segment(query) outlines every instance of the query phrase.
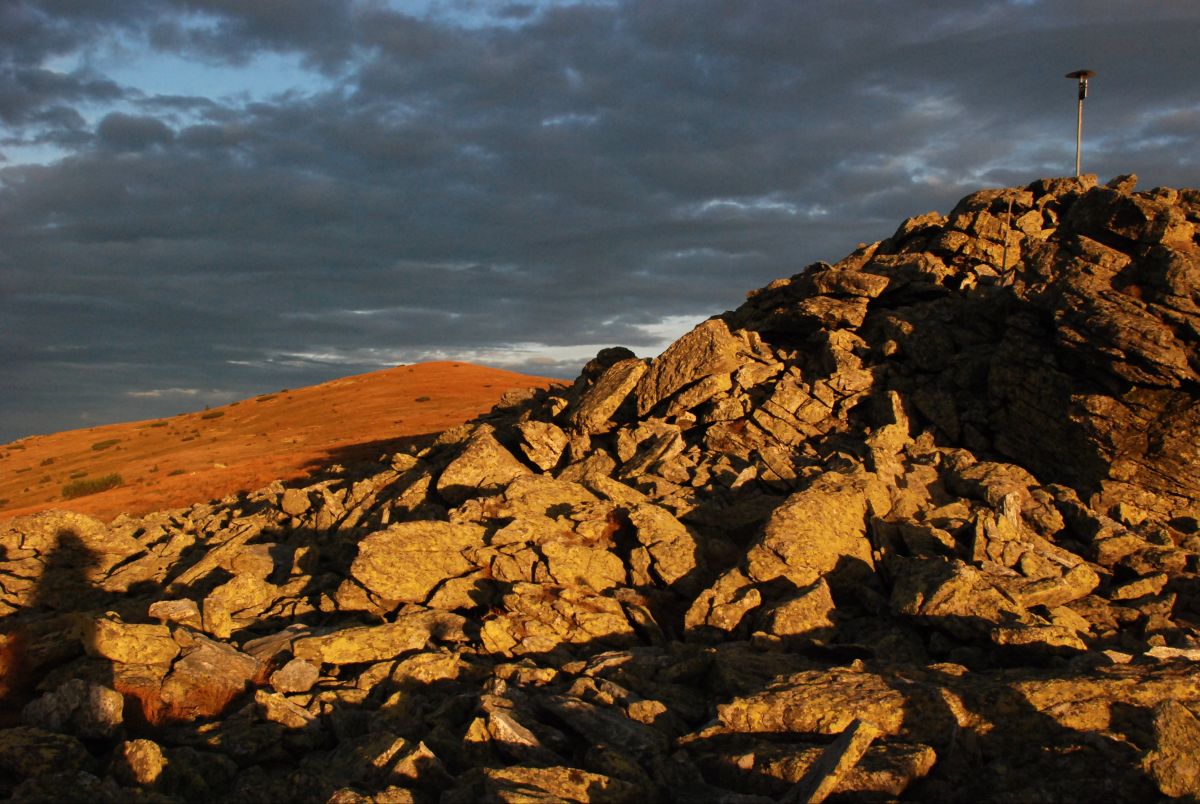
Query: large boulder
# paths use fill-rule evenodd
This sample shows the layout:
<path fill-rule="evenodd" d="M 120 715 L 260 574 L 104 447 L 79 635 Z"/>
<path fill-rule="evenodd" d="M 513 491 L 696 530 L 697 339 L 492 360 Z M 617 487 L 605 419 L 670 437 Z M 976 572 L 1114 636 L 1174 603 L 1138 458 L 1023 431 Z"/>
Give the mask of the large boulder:
<path fill-rule="evenodd" d="M 784 577 L 798 588 L 806 587 L 827 576 L 834 580 L 859 578 L 874 571 L 872 548 L 867 532 L 870 515 L 885 515 L 891 506 L 886 489 L 877 477 L 868 473 L 852 476 L 827 471 L 806 489 L 792 495 L 772 513 L 758 542 L 746 554 L 747 575 L 755 581 L 766 582 Z"/>
<path fill-rule="evenodd" d="M 732 335 L 726 323 L 720 319 L 710 319 L 683 336 L 658 357 L 638 383 L 636 389 L 638 415 L 645 416 L 660 402 L 688 385 L 711 375 L 731 373 L 742 364 L 739 353 L 745 345 Z"/>
<path fill-rule="evenodd" d="M 400 602 L 423 603 L 441 582 L 469 573 L 475 566 L 467 556 L 470 551 L 484 546 L 484 529 L 476 525 L 422 520 L 397 524 L 363 538 L 358 547 L 358 554 L 350 567 L 350 574 L 366 588 L 383 599 Z"/>

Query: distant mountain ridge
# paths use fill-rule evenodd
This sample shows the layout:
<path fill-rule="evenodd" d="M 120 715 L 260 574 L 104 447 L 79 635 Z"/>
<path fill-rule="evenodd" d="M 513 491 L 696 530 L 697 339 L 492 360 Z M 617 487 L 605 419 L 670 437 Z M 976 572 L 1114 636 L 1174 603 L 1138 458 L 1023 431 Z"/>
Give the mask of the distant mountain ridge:
<path fill-rule="evenodd" d="M 330 466 L 304 481 L 271 484 L 235 498 L 103 523 L 77 514 L 52 511 L 0 525 L 0 655 L 17 724 L 0 732 L 0 793 L 46 800 L 87 789 L 89 797 L 340 801 L 714 801 L 735 804 L 837 800 L 1094 801 L 1200 797 L 1200 254 L 1200 191 L 1161 188 L 1139 193 L 1131 175 L 1101 185 L 1092 176 L 975 192 L 946 214 L 907 219 L 892 237 L 751 292 L 745 305 L 701 323 L 652 361 L 618 347 L 601 351 L 571 386 L 512 393 L 487 415 L 371 461 Z"/>

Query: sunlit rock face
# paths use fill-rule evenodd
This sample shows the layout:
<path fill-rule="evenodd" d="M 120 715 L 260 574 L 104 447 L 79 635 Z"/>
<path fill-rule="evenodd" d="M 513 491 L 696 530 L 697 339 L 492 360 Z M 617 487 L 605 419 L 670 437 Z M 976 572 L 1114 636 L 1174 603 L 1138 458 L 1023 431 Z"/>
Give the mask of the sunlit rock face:
<path fill-rule="evenodd" d="M 571 387 L 510 395 L 490 414 L 410 450 L 217 502 L 106 523 L 58 512 L 0 523 L 0 659 L 7 716 L 0 729 L 0 794 L 23 798 L 370 801 L 772 801 L 786 799 L 1119 800 L 1199 796 L 1200 677 L 1200 193 L 1083 177 L 971 194 L 947 216 L 931 213 L 906 220 L 891 238 L 752 292 L 743 306 L 702 323 L 651 362 L 622 349 L 604 350 Z"/>

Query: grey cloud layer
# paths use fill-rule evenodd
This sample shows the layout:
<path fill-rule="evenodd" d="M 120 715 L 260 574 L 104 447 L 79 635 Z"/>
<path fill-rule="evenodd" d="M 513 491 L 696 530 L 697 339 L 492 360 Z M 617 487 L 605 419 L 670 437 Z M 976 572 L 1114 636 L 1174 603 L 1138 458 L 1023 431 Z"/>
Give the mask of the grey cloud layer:
<path fill-rule="evenodd" d="M 0 353 L 11 391 L 0 403 L 0 439 L 79 425 L 84 411 L 101 419 L 167 414 L 207 398 L 128 393 L 169 387 L 246 394 L 361 371 L 376 353 L 399 359 L 494 352 L 506 344 L 654 346 L 653 325 L 669 316 L 705 316 L 738 304 L 744 292 L 817 259 L 837 259 L 857 242 L 885 236 L 907 215 L 943 208 L 982 184 L 1008 184 L 1066 172 L 1072 161 L 1073 93 L 1061 73 L 1085 65 L 1099 72 L 1089 104 L 1085 168 L 1104 176 L 1136 170 L 1147 184 L 1196 185 L 1200 92 L 1191 79 L 1200 12 L 1188 3 L 727 2 L 700 0 L 533 6 L 440 3 L 440 16 L 411 18 L 380 2 L 18 2 L 0 9 L 0 147 L 53 142 L 66 155 L 46 164 L 0 164 L 0 315 L 6 323 Z M 114 80 L 99 67 L 123 47 L 249 69 L 262 52 L 298 57 L 322 84 L 264 99 L 159 95 Z M 526 367 L 571 373 L 573 366 L 545 358 Z M 47 65 L 83 53 L 73 73 Z"/>

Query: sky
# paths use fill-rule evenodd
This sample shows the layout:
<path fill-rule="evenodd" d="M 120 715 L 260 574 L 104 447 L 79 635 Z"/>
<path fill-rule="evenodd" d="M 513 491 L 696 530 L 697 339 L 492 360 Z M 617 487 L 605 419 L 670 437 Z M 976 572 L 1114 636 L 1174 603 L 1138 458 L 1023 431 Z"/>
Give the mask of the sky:
<path fill-rule="evenodd" d="M 1076 90 L 1065 72 L 1095 69 L 1084 113 L 1083 170 L 1107 178 L 1136 172 L 1142 186 L 1200 187 L 1200 3 L 1162 0 L 979 0 L 532 0 L 0 0 L 0 439 L 174 414 L 399 364 L 449 358 L 568 379 L 600 348 L 619 344 L 651 357 L 698 321 L 740 305 L 748 291 L 891 234 L 909 215 L 948 210 L 968 192 L 1074 173 Z"/>

